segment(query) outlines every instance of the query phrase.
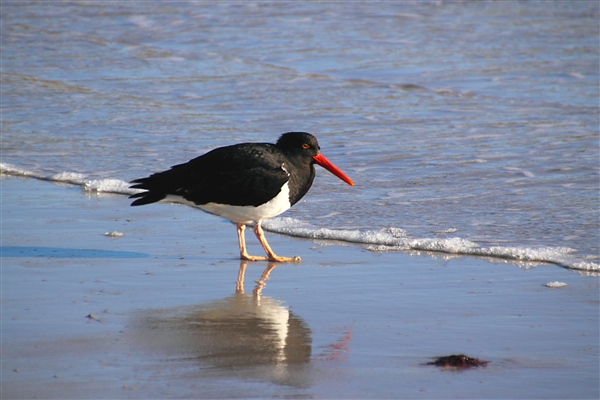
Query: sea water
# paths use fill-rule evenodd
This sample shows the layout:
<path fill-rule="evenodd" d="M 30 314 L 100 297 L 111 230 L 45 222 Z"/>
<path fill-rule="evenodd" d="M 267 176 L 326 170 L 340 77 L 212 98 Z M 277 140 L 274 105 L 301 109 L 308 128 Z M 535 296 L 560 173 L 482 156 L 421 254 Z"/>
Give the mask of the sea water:
<path fill-rule="evenodd" d="M 317 135 L 324 155 L 353 179 L 357 186 L 351 188 L 320 168 L 314 186 L 304 199 L 280 218 L 265 222 L 265 228 L 279 233 L 323 240 L 340 240 L 367 246 L 372 251 L 423 250 L 553 263 L 580 270 L 598 271 L 599 231 L 598 3 L 594 1 L 492 2 L 417 1 L 413 2 L 252 3 L 226 2 L 5 2 L 2 6 L 2 173 L 75 184 L 90 192 L 133 193 L 126 182 L 186 161 L 216 147 L 241 142 L 274 142 L 283 131 L 306 131 Z"/>

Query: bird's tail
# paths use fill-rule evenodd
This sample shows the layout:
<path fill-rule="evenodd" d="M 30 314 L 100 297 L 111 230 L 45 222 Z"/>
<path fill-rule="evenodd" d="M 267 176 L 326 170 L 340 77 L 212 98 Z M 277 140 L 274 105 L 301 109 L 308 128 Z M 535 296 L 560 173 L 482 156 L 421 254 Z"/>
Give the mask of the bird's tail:
<path fill-rule="evenodd" d="M 137 179 L 130 182 L 136 184 L 129 187 L 135 189 L 143 189 L 147 191 L 142 192 L 131 195 L 129 198 L 138 198 L 130 206 L 137 206 L 149 204 L 157 202 L 162 200 L 166 198 L 166 194 L 161 191 L 152 190 L 149 186 L 147 182 L 149 178 L 140 178 L 142 179 Z"/>
<path fill-rule="evenodd" d="M 129 196 L 129 198 L 136 198 L 138 199 L 131 203 L 131 206 L 139 206 L 153 203 L 158 202 L 166 198 L 166 194 L 147 191 L 146 192 L 142 192 Z"/>

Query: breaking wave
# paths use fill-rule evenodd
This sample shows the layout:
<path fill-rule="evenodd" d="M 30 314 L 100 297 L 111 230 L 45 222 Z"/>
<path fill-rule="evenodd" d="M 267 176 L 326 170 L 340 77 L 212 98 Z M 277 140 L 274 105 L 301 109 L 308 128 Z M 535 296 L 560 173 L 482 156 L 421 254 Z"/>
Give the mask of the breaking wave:
<path fill-rule="evenodd" d="M 8 175 L 26 177 L 41 180 L 59 183 L 66 183 L 82 187 L 83 190 L 89 192 L 110 193 L 130 195 L 139 192 L 139 190 L 129 188 L 129 183 L 118 179 L 89 179 L 86 175 L 72 172 L 62 172 L 49 175 L 38 172 L 29 171 L 21 169 L 6 163 L 0 163 L 0 173 Z"/>
<path fill-rule="evenodd" d="M 366 248 L 371 251 L 399 251 L 416 250 L 437 252 L 460 255 L 479 256 L 521 261 L 550 263 L 562 266 L 567 268 L 593 272 L 600 271 L 600 266 L 596 263 L 584 260 L 571 254 L 577 250 L 565 247 L 546 247 L 534 248 L 497 246 L 483 247 L 474 242 L 459 237 L 449 238 L 411 238 L 406 231 L 398 228 L 386 228 L 378 230 L 350 230 L 322 228 L 314 227 L 305 222 L 291 218 L 273 218 L 262 223 L 263 228 L 269 231 L 286 235 L 321 240 L 333 240 L 370 245 Z"/>

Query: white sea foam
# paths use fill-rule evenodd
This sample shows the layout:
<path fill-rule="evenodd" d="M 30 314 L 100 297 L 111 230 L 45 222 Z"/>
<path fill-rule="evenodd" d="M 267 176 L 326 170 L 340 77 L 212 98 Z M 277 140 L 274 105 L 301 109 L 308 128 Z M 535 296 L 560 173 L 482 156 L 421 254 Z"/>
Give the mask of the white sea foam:
<path fill-rule="evenodd" d="M 35 173 L 31 171 L 24 170 L 10 164 L 4 163 L 0 163 L 0 173 L 10 175 L 27 177 L 31 177 L 39 179 L 44 179 L 44 175 Z"/>
<path fill-rule="evenodd" d="M 46 179 L 51 181 L 69 183 L 80 186 L 85 183 L 86 176 L 84 174 L 69 172 L 61 172 L 45 178 Z"/>
<path fill-rule="evenodd" d="M 97 180 L 86 180 L 83 184 L 83 189 L 87 191 L 96 192 L 116 193 L 121 194 L 131 194 L 136 193 L 140 190 L 129 189 L 130 184 L 122 180 L 114 179 L 99 179 Z"/>
<path fill-rule="evenodd" d="M 355 230 L 319 228 L 302 221 L 292 218 L 274 218 L 263 222 L 263 228 L 270 231 L 286 235 L 313 239 L 339 241 L 368 245 L 368 250 L 381 252 L 414 250 L 440 252 L 450 254 L 479 256 L 497 258 L 519 261 L 550 263 L 577 270 L 593 272 L 600 272 L 600 266 L 596 263 L 572 255 L 575 250 L 565 247 L 545 247 L 535 248 L 495 246 L 487 247 L 482 247 L 476 243 L 460 237 L 444 238 L 415 238 L 410 236 L 408 232 L 400 228 L 390 227 L 377 230 Z M 139 190 L 129 188 L 129 183 L 118 179 L 92 179 L 82 174 L 70 172 L 64 172 L 48 175 L 37 172 L 24 170 L 6 163 L 0 163 L 0 173 L 10 175 L 28 177 L 60 183 L 65 183 L 81 186 L 84 191 L 103 193 L 112 193 L 128 195 L 139 192 Z M 451 233 L 456 229 L 450 229 L 444 232 Z"/>
<path fill-rule="evenodd" d="M 8 175 L 27 177 L 59 183 L 64 183 L 81 186 L 83 190 L 90 192 L 112 193 L 129 195 L 139 192 L 139 190 L 129 188 L 129 183 L 122 180 L 109 178 L 105 179 L 91 179 L 87 176 L 83 174 L 72 172 L 68 172 L 64 171 L 59 173 L 48 175 L 38 172 L 25 170 L 6 163 L 0 163 L 0 173 Z"/>
<path fill-rule="evenodd" d="M 595 272 L 600 271 L 600 267 L 597 263 L 586 261 L 572 255 L 575 250 L 564 247 L 547 247 L 533 248 L 496 246 L 488 247 L 483 247 L 469 240 L 457 237 L 451 238 L 413 238 L 408 236 L 405 231 L 394 228 L 387 228 L 375 231 L 341 230 L 313 227 L 305 222 L 290 218 L 275 218 L 263 222 L 263 228 L 270 231 L 287 235 L 314 239 L 343 241 L 369 245 L 368 250 L 373 251 L 401 251 L 410 250 L 433 251 L 451 254 L 481 256 L 505 259 L 518 261 L 541 262 L 556 264 L 567 268 Z M 397 234 L 403 232 L 402 236 Z"/>

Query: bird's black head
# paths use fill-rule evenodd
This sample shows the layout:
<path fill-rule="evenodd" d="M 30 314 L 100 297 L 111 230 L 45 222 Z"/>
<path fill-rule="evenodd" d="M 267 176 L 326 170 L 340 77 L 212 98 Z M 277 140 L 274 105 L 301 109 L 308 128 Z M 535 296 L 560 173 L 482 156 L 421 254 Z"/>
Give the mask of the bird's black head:
<path fill-rule="evenodd" d="M 354 185 L 353 181 L 334 165 L 325 158 L 320 152 L 320 148 L 316 138 L 311 134 L 303 132 L 290 132 L 282 135 L 276 143 L 276 147 L 287 153 L 288 157 L 306 163 L 310 164 L 311 168 L 316 163 L 353 187 Z M 311 183 L 314 176 L 314 170 L 312 170 L 311 176 Z M 309 185 L 306 190 L 311 186 Z"/>
<path fill-rule="evenodd" d="M 313 157 L 319 154 L 320 148 L 316 138 L 311 134 L 303 132 L 290 132 L 282 135 L 277 142 L 276 145 L 279 149 L 289 153 L 301 154 L 307 157 Z"/>

